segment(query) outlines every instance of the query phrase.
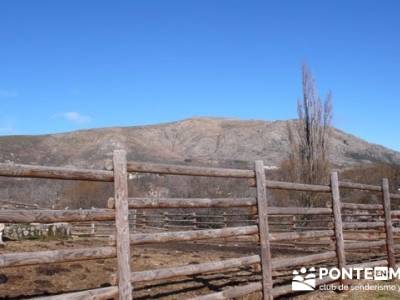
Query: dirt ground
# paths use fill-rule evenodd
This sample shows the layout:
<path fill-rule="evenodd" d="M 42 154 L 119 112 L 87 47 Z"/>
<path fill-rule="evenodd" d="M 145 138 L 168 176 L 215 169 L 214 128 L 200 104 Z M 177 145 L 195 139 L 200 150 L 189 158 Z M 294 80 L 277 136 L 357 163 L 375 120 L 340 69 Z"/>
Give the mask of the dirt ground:
<path fill-rule="evenodd" d="M 63 292 L 82 290 L 110 285 L 111 276 L 116 273 L 116 263 L 115 259 L 96 260 L 21 267 L 4 268 L 0 270 L 0 299 L 20 299 L 31 296 L 53 294 Z M 200 263 L 210 261 L 215 261 L 250 255 L 256 253 L 255 248 L 244 245 L 239 245 L 228 247 L 223 247 L 203 242 L 196 244 L 165 244 L 158 246 L 132 247 L 132 270 L 139 271 L 174 266 Z M 227 286 L 236 285 L 260 280 L 260 275 L 251 267 L 233 270 L 223 273 L 184 277 L 166 281 L 154 281 L 150 283 L 135 286 L 135 299 L 183 299 L 220 290 Z M 37 251 L 107 245 L 105 241 L 80 239 L 76 240 L 57 241 L 55 240 L 39 241 L 7 242 L 5 247 L 0 248 L 0 253 L 23 251 Z M 260 299 L 256 294 L 242 299 Z"/>
<path fill-rule="evenodd" d="M 116 273 L 116 263 L 115 259 L 96 260 L 22 267 L 4 268 L 0 270 L 0 299 L 22 299 L 34 296 L 45 295 L 109 286 L 112 275 Z M 176 243 L 157 245 L 136 246 L 132 247 L 132 270 L 137 271 L 155 269 L 172 266 L 177 266 L 222 260 L 256 254 L 258 250 L 254 241 L 247 241 L 233 242 L 225 240 L 220 240 L 216 243 L 205 241 L 194 243 Z M 229 270 L 223 273 L 190 276 L 135 285 L 134 299 L 166 299 L 186 299 L 199 295 L 220 291 L 225 287 L 244 284 L 261 280 L 260 272 L 254 267 L 244 267 L 244 268 Z M 7 242 L 5 247 L 0 248 L 0 253 L 28 251 L 37 251 L 99 246 L 106 246 L 107 242 L 103 240 L 89 239 L 59 240 Z M 316 293 L 295 297 L 299 299 L 315 300 L 324 299 L 400 299 L 400 293 L 371 292 L 365 293 L 358 293 L 348 292 L 340 294 L 330 292 Z M 283 251 L 275 249 L 273 257 L 288 258 L 299 255 L 299 253 L 291 253 L 287 250 Z M 285 281 L 291 278 L 291 272 L 275 272 L 275 281 Z M 262 298 L 258 292 L 241 298 L 243 300 L 257 300 Z M 292 299 L 290 296 L 280 299 Z"/>

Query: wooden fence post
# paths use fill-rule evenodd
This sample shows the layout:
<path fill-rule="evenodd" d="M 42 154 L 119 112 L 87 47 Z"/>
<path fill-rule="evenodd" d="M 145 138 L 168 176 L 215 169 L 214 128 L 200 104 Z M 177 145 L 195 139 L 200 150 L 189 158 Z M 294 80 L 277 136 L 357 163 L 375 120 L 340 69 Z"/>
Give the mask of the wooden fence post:
<path fill-rule="evenodd" d="M 382 191 L 383 203 L 385 222 L 384 220 L 385 225 L 386 239 L 386 247 L 387 251 L 388 265 L 391 268 L 396 269 L 396 262 L 394 250 L 394 245 L 393 232 L 391 214 L 391 203 L 389 186 L 389 182 L 387 178 L 382 178 Z"/>
<path fill-rule="evenodd" d="M 256 185 L 257 191 L 257 200 L 258 212 L 259 224 L 258 223 L 259 230 L 259 235 L 261 250 L 262 283 L 263 289 L 263 300 L 273 300 L 272 293 L 273 284 L 272 275 L 272 265 L 270 245 L 269 229 L 268 218 L 268 211 L 267 194 L 265 173 L 263 161 L 259 160 L 255 162 Z"/>
<path fill-rule="evenodd" d="M 129 214 L 128 205 L 128 182 L 127 167 L 126 152 L 123 150 L 115 150 L 113 158 L 114 168 L 114 188 L 115 210 L 116 238 L 117 257 L 118 273 L 119 300 L 132 300 L 131 270 L 130 269 L 130 242 L 128 212 Z"/>
<path fill-rule="evenodd" d="M 331 187 L 332 203 L 332 207 L 334 223 L 335 240 L 336 248 L 336 253 L 338 264 L 338 268 L 341 270 L 346 268 L 346 262 L 344 246 L 343 229 L 341 209 L 341 204 L 339 187 L 338 174 L 337 172 L 331 172 Z M 345 284 L 344 280 L 340 283 Z"/>

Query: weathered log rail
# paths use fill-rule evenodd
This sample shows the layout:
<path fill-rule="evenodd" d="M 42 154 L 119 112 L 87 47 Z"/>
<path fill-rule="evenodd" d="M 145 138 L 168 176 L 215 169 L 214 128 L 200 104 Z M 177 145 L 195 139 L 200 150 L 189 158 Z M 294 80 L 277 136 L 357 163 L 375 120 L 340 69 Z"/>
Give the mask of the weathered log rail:
<path fill-rule="evenodd" d="M 114 276 L 110 287 L 37 298 L 42 299 L 106 299 L 112 297 L 131 300 L 133 291 L 132 284 L 138 282 L 146 282 L 227 270 L 253 265 L 261 265 L 262 281 L 228 288 L 216 293 L 196 297 L 195 299 L 231 299 L 261 290 L 265 300 L 291 293 L 290 286 L 274 285 L 272 274 L 276 270 L 335 260 L 338 267 L 352 267 L 346 263 L 345 251 L 358 251 L 362 249 L 386 248 L 387 260 L 363 263 L 357 266 L 388 265 L 392 267 L 396 266 L 395 251 L 400 248 L 394 244 L 394 240 L 400 237 L 400 228 L 393 227 L 400 219 L 400 210 L 391 210 L 391 199 L 400 199 L 400 194 L 390 193 L 387 180 L 383 180 L 380 186 L 338 181 L 337 173 L 332 173 L 330 185 L 315 185 L 266 180 L 262 161 L 256 162 L 254 170 L 214 168 L 135 162 L 127 162 L 125 151 L 115 151 L 113 161 L 103 170 L 79 169 L 10 164 L 0 164 L 0 176 L 52 179 L 114 182 L 115 194 L 108 202 L 108 209 L 76 210 L 29 210 L 25 209 L 9 210 L 0 210 L 0 223 L 30 223 L 71 222 L 82 228 L 93 228 L 93 224 L 103 222 L 114 228 L 110 232 L 110 246 L 75 249 L 67 249 L 31 252 L 17 252 L 0 254 L 0 267 L 12 267 L 96 259 L 117 258 L 118 273 Z M 130 246 L 135 245 L 143 245 L 152 243 L 181 242 L 237 237 L 239 236 L 257 236 L 260 244 L 260 255 L 242 257 L 219 261 L 136 272 L 130 271 Z M 128 172 L 173 175 L 200 176 L 244 179 L 257 188 L 257 197 L 251 198 L 129 198 L 127 191 Z M 244 226 L 230 227 L 226 216 L 206 215 L 191 216 L 176 214 L 177 219 L 170 221 L 189 223 L 191 217 L 212 219 L 209 221 L 200 220 L 196 223 L 221 223 L 226 228 L 192 230 L 152 233 L 129 233 L 128 210 L 184 208 L 252 208 L 255 213 L 250 215 L 258 220 L 247 219 L 242 222 L 258 222 Z M 330 207 L 272 207 L 267 204 L 268 189 L 331 194 L 332 202 Z M 290 259 L 271 258 L 271 244 L 282 241 L 300 241 L 305 245 L 304 240 L 317 238 L 335 249 Z M 367 204 L 345 203 L 340 200 L 340 189 L 353 189 L 382 194 L 382 204 Z M 297 216 L 323 218 L 304 220 L 310 225 L 294 226 Z M 290 232 L 270 231 L 273 226 L 293 226 Z M 315 230 L 321 222 L 331 223 L 333 228 Z M 356 222 L 342 221 L 342 217 L 355 216 Z M 274 221 L 277 216 L 288 218 L 285 222 Z M 178 224 L 166 224 L 178 228 L 186 225 Z M 364 221 L 363 217 L 381 218 Z M 134 227 L 138 225 L 137 220 L 140 216 L 136 214 Z M 330 280 L 321 280 L 319 284 L 328 282 Z"/>

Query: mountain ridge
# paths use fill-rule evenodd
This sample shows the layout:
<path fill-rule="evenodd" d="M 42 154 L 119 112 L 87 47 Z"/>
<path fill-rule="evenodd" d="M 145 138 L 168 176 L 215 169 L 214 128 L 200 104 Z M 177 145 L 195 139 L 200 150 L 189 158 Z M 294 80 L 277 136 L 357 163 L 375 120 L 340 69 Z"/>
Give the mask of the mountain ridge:
<path fill-rule="evenodd" d="M 277 120 L 273 121 L 257 120 L 243 120 L 234 118 L 208 117 L 195 117 L 176 121 L 156 124 L 121 127 L 106 127 L 43 135 L 26 135 L 4 136 L 0 137 L 0 162 L 11 161 L 17 163 L 90 167 L 102 167 L 104 159 L 110 158 L 114 149 L 121 148 L 126 149 L 131 160 L 172 162 L 190 160 L 209 161 L 252 161 L 258 159 L 263 159 L 267 165 L 278 165 L 289 155 L 289 142 L 287 136 L 287 126 L 296 120 Z M 380 145 L 370 143 L 355 136 L 338 129 L 334 129 L 330 159 L 335 166 L 346 167 L 363 163 L 400 163 L 400 153 Z"/>

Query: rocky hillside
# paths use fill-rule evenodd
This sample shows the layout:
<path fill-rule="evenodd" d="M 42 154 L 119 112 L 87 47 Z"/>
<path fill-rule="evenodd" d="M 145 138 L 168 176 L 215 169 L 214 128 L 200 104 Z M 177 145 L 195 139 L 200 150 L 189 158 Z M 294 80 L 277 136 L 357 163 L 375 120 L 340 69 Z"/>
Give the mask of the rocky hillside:
<path fill-rule="evenodd" d="M 14 136 L 0 137 L 0 162 L 12 161 L 16 163 L 92 167 L 103 167 L 105 158 L 110 158 L 113 149 L 124 148 L 128 151 L 130 159 L 144 161 L 164 161 L 187 162 L 206 161 L 225 164 L 229 162 L 250 161 L 257 159 L 263 159 L 267 165 L 276 166 L 286 157 L 288 152 L 287 125 L 289 121 L 247 121 L 233 119 L 211 118 L 194 118 L 181 121 L 157 125 L 85 130 L 59 134 L 35 136 Z M 331 157 L 332 162 L 337 166 L 344 167 L 362 163 L 373 163 L 377 162 L 400 163 L 400 153 L 368 142 L 341 131 L 335 129 Z"/>
<path fill-rule="evenodd" d="M 16 136 L 0 137 L 0 162 L 9 162 L 55 166 L 72 166 L 94 168 L 103 168 L 106 159 L 111 158 L 114 149 L 125 148 L 131 160 L 162 162 L 176 162 L 186 164 L 231 167 L 251 167 L 255 159 L 262 159 L 271 167 L 276 166 L 287 157 L 288 148 L 287 129 L 288 121 L 277 121 L 273 122 L 207 118 L 195 118 L 171 123 L 148 126 L 97 129 L 58 134 L 37 136 Z M 39 205 L 43 207 L 63 208 L 68 207 L 74 208 L 105 207 L 108 197 L 113 195 L 113 184 L 76 181 L 1 178 L 0 183 L 0 201 L 8 200 Z M 129 195 L 134 196 L 159 195 L 175 197 L 219 197 L 223 195 L 254 196 L 244 181 L 182 176 L 159 176 L 145 175 L 129 181 Z M 331 157 L 334 164 L 341 167 L 348 167 L 356 164 L 365 163 L 371 164 L 377 162 L 400 163 L 400 153 L 373 144 L 335 129 Z"/>

